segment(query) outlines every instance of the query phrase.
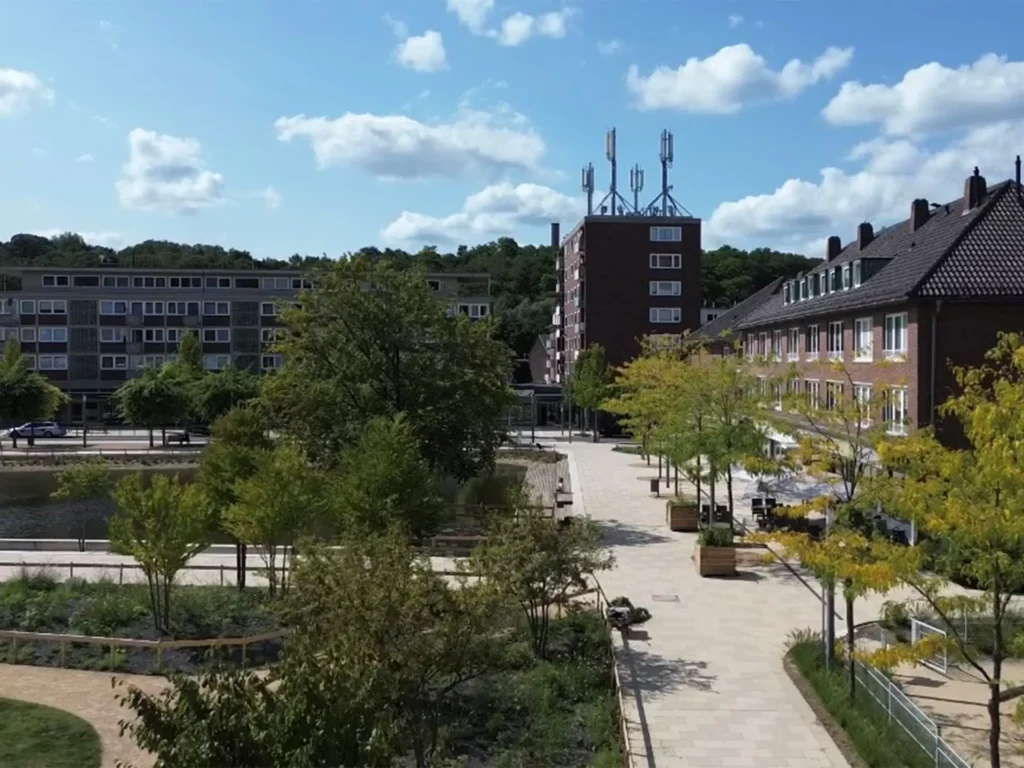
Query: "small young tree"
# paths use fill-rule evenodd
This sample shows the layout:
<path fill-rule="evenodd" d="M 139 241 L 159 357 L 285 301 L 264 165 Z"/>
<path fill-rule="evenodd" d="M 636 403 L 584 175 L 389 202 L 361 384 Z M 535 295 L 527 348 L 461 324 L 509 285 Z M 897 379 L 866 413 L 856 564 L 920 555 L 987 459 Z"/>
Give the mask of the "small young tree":
<path fill-rule="evenodd" d="M 127 380 L 112 395 L 120 416 L 127 423 L 148 427 L 150 448 L 154 448 L 154 428 L 161 427 L 162 443 L 166 445 L 166 426 L 177 422 L 187 417 L 189 410 L 189 400 L 186 385 L 173 369 L 159 369 L 150 367 L 143 370 L 139 376 Z"/>
<path fill-rule="evenodd" d="M 206 372 L 203 365 L 202 350 L 198 335 L 195 331 L 189 330 L 184 333 L 179 343 L 177 365 L 181 367 L 188 377 L 195 379 L 202 377 Z"/>
<path fill-rule="evenodd" d="M 235 488 L 236 502 L 223 513 L 224 527 L 236 539 L 246 544 L 258 546 L 260 556 L 266 566 L 270 596 L 288 591 L 289 571 L 294 559 L 294 546 L 301 537 L 314 531 L 317 524 L 324 520 L 325 476 L 310 465 L 304 453 L 294 445 L 282 444 L 270 451 L 260 451 L 255 454 L 255 470 L 248 478 L 238 481 Z"/>
<path fill-rule="evenodd" d="M 107 461 L 97 458 L 73 464 L 58 473 L 57 477 L 58 487 L 52 494 L 53 498 L 72 502 L 76 504 L 108 496 L 112 485 L 109 465 Z M 85 537 L 86 519 L 82 510 L 77 510 L 79 518 L 79 551 L 85 552 Z"/>
<path fill-rule="evenodd" d="M 112 552 L 135 558 L 146 577 L 155 628 L 160 632 L 170 633 L 171 598 L 173 582 L 179 571 L 186 566 L 189 560 L 208 546 L 209 512 L 206 498 L 199 486 L 181 483 L 177 476 L 155 475 L 147 489 L 140 473 L 133 473 L 121 480 L 114 489 L 113 496 L 119 512 L 109 520 L 109 534 Z"/>
<path fill-rule="evenodd" d="M 471 573 L 478 573 L 504 596 L 522 608 L 532 635 L 534 654 L 543 659 L 547 654 L 551 607 L 565 600 L 572 590 L 587 589 L 587 576 L 613 566 L 613 556 L 602 549 L 600 528 L 592 521 L 578 518 L 568 527 L 560 527 L 548 516 L 531 512 L 521 512 L 517 518 L 503 518 L 496 521 L 485 542 L 474 550 L 464 567 Z"/>
<path fill-rule="evenodd" d="M 612 373 L 607 364 L 603 347 L 598 344 L 592 344 L 582 351 L 574 363 L 570 383 L 574 402 L 590 414 L 590 422 L 593 434 L 593 441 L 597 442 L 599 438 L 598 427 L 598 410 L 611 393 Z"/>
<path fill-rule="evenodd" d="M 19 349 L 18 342 L 14 340 L 8 340 L 4 348 L 4 354 L 0 364 L 0 419 L 18 422 L 50 419 L 68 399 L 62 391 L 47 381 L 43 376 L 28 369 L 27 364 Z M 30 446 L 34 444 L 34 435 L 30 432 L 27 439 Z M 17 438 L 12 438 L 13 445 L 17 446 Z"/>

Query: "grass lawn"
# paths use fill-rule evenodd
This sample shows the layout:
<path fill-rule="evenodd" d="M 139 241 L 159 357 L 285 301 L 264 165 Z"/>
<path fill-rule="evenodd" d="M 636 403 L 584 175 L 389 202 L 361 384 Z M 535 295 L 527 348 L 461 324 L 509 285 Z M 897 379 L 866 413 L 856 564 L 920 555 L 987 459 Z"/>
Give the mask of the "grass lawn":
<path fill-rule="evenodd" d="M 101 748 L 98 734 L 87 722 L 67 712 L 35 704 L 0 698 L 0 767 L 9 768 L 92 768 L 100 766 Z"/>
<path fill-rule="evenodd" d="M 841 664 L 835 664 L 831 671 L 826 670 L 820 640 L 816 638 L 796 643 L 789 652 L 791 661 L 814 689 L 824 706 L 849 738 L 860 757 L 871 768 L 934 768 L 935 762 L 898 726 L 889 724 L 885 710 L 865 691 L 860 689 L 854 701 L 850 701 L 847 675 Z"/>

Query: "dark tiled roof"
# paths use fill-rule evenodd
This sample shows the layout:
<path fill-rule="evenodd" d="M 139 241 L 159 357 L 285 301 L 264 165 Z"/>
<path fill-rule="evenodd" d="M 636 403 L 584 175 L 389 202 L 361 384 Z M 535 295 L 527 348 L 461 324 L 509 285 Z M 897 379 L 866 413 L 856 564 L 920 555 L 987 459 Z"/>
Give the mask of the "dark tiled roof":
<path fill-rule="evenodd" d="M 935 209 L 927 221 L 915 231 L 911 232 L 907 220 L 881 230 L 863 250 L 852 241 L 830 262 L 825 262 L 807 274 L 814 274 L 860 259 L 890 259 L 888 263 L 856 289 L 829 294 L 786 306 L 780 292 L 738 321 L 735 327 L 744 328 L 898 302 L 912 295 L 993 295 L 985 280 L 1004 259 L 1003 249 L 1012 242 L 1011 251 L 1018 254 L 1014 271 L 999 278 L 1003 292 L 995 295 L 1024 295 L 1024 216 L 1021 209 L 1003 203 L 1014 194 L 1003 194 L 1014 187 L 1013 182 L 1004 182 L 989 188 L 982 204 L 965 212 L 963 197 Z M 974 270 L 978 258 L 986 265 L 984 272 Z M 945 293 L 923 293 L 926 287 L 931 291 L 949 291 Z M 981 289 L 980 293 L 970 290 L 973 286 Z"/>
<path fill-rule="evenodd" d="M 783 282 L 781 277 L 774 280 L 766 286 L 731 308 L 694 332 L 689 338 L 709 341 L 728 333 L 747 315 L 759 307 L 773 296 Z"/>

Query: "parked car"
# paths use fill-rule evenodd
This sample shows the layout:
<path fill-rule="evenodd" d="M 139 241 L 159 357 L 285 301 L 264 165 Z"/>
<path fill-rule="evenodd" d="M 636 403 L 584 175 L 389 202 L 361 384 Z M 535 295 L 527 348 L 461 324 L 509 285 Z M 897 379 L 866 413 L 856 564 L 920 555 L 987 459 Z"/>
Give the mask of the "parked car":
<path fill-rule="evenodd" d="M 63 437 L 67 435 L 67 429 L 62 426 L 58 423 L 53 421 L 45 421 L 43 422 L 31 422 L 23 424 L 8 431 L 6 436 L 12 438 L 43 437 Z"/>

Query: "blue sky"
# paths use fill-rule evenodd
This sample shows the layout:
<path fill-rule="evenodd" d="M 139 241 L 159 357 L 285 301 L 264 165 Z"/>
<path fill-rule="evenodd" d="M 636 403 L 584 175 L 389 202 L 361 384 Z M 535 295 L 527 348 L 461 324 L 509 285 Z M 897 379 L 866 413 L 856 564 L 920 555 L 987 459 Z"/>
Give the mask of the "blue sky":
<path fill-rule="evenodd" d="M 609 182 L 602 141 L 607 128 L 618 127 L 621 188 L 634 161 L 646 167 L 645 199 L 658 194 L 657 139 L 663 127 L 675 132 L 674 196 L 705 223 L 705 244 L 766 245 L 816 254 L 830 233 L 849 239 L 861 219 L 881 224 L 905 216 L 912 198 L 952 199 L 975 163 L 992 182 L 1012 176 L 1014 154 L 1024 148 L 1024 61 L 1019 43 L 999 30 L 1021 28 L 1024 4 L 1001 2 L 684 2 L 680 0 L 415 0 L 333 0 L 285 2 L 56 2 L 37 0 L 0 6 L 0 238 L 19 232 L 81 231 L 89 240 L 117 246 L 152 237 L 246 248 L 259 256 L 342 252 L 370 244 L 410 247 L 482 242 L 503 235 L 543 243 L 550 219 L 569 227 L 580 212 L 579 168 L 594 161 L 599 195 Z"/>

